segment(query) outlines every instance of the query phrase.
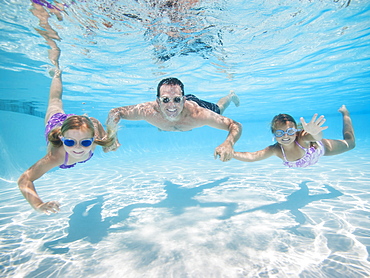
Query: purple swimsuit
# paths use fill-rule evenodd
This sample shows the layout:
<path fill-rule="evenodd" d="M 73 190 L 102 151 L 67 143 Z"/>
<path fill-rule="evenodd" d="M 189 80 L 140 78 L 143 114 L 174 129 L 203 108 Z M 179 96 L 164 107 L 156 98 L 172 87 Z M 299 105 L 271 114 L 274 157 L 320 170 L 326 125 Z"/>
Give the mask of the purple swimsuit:
<path fill-rule="evenodd" d="M 59 11 L 61 11 L 61 9 L 60 9 L 54 5 L 53 5 L 47 1 L 45 0 L 32 0 L 33 3 L 38 4 L 42 6 L 46 7 L 50 9 L 55 9 Z M 68 6 L 64 4 L 62 4 L 65 6 Z"/>
<path fill-rule="evenodd" d="M 57 114 L 52 115 L 49 120 L 45 128 L 45 134 L 46 142 L 49 143 L 48 139 L 48 135 L 53 128 L 61 126 L 66 119 L 71 116 L 72 116 L 76 115 L 74 114 L 55 113 Z M 66 151 L 64 163 L 63 164 L 59 166 L 59 168 L 64 169 L 73 168 L 76 164 L 76 163 L 69 165 L 65 164 L 68 162 L 68 154 Z M 89 152 L 89 156 L 85 161 L 77 162 L 80 163 L 84 163 L 89 160 L 90 160 L 93 155 L 92 151 Z"/>
<path fill-rule="evenodd" d="M 59 168 L 64 169 L 66 169 L 74 167 L 76 164 L 76 163 L 69 165 L 65 164 L 68 162 L 68 154 L 66 151 L 64 164 L 60 165 Z M 90 149 L 89 156 L 85 161 L 77 162 L 80 163 L 84 163 L 91 159 L 91 158 L 93 155 L 92 151 Z"/>
<path fill-rule="evenodd" d="M 48 135 L 52 129 L 53 129 L 56 127 L 62 126 L 63 123 L 68 117 L 76 115 L 74 114 L 67 114 L 61 113 L 57 113 L 53 115 L 52 115 L 46 125 L 45 130 L 45 138 L 47 143 L 49 142 L 48 139 Z"/>
<path fill-rule="evenodd" d="M 308 148 L 307 149 L 303 147 L 296 141 L 295 142 L 299 147 L 305 151 L 305 153 L 303 157 L 297 160 L 292 162 L 287 160 L 283 147 L 280 145 L 284 159 L 283 164 L 291 168 L 302 168 L 310 166 L 315 164 L 318 162 L 319 158 L 325 154 L 325 149 L 323 143 L 320 141 L 315 142 L 318 144 L 318 149 L 313 146 L 312 146 Z"/>

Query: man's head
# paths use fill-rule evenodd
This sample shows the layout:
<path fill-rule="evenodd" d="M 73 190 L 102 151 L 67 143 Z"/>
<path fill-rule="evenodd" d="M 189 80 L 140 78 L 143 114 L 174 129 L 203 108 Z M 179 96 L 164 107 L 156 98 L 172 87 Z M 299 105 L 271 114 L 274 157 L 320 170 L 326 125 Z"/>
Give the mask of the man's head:
<path fill-rule="evenodd" d="M 157 102 L 160 110 L 162 114 L 167 120 L 172 121 L 178 120 L 183 110 L 185 101 L 184 98 L 184 86 L 182 82 L 176 78 L 166 78 L 161 81 L 158 85 L 157 90 Z"/>
<path fill-rule="evenodd" d="M 176 78 L 170 77 L 171 78 L 166 78 L 160 81 L 157 87 L 157 98 L 161 97 L 160 96 L 160 89 L 162 86 L 163 85 L 169 85 L 176 86 L 176 85 L 180 87 L 182 92 L 182 95 L 184 95 L 184 86 L 183 84 L 180 80 Z"/>

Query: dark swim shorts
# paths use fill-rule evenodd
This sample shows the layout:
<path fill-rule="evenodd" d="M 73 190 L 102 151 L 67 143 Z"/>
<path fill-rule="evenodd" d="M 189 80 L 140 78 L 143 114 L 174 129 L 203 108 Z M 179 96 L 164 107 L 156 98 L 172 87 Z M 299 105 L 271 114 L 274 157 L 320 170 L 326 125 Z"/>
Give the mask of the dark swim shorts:
<path fill-rule="evenodd" d="M 195 102 L 200 106 L 204 108 L 208 109 L 218 114 L 222 114 L 221 113 L 219 106 L 216 104 L 205 101 L 198 98 L 194 95 L 190 94 L 186 95 L 185 96 L 186 100 L 194 101 Z"/>
<path fill-rule="evenodd" d="M 66 119 L 71 116 L 76 115 L 74 114 L 67 114 L 61 113 L 57 113 L 50 117 L 50 118 L 45 128 L 45 136 L 47 143 L 48 141 L 48 135 L 52 129 L 56 127 L 57 126 L 61 126 Z"/>

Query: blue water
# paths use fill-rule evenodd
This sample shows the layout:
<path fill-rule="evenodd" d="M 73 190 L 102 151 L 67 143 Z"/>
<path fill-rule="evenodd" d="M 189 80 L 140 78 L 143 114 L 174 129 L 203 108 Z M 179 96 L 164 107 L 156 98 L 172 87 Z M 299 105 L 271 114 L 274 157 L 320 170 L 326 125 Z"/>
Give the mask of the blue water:
<path fill-rule="evenodd" d="M 186 92 L 214 102 L 232 89 L 240 96 L 241 107 L 229 106 L 224 115 L 243 123 L 243 135 L 234 148 L 239 151 L 256 151 L 272 143 L 268 123 L 275 114 L 284 113 L 309 119 L 315 112 L 326 115 L 328 128 L 324 133 L 324 138 L 341 139 L 342 120 L 338 108 L 345 103 L 351 114 L 356 134 L 356 149 L 341 155 L 321 158 L 318 164 L 306 169 L 287 169 L 277 157 L 254 163 L 245 163 L 235 160 L 225 163 L 213 159 L 213 150 L 226 138 L 227 132 L 204 127 L 187 132 L 161 132 L 144 122 L 123 122 L 119 135 L 122 146 L 117 152 L 105 154 L 99 149 L 91 161 L 68 170 L 54 169 L 35 182 L 38 193 L 45 200 L 58 200 L 62 205 L 60 214 L 48 216 L 35 212 L 21 195 L 16 182 L 21 173 L 43 156 L 46 150 L 43 134 L 45 112 L 50 81 L 49 70 L 52 66 L 47 56 L 48 46 L 34 28 L 40 28 L 38 19 L 30 12 L 31 2 L 2 0 L 0 4 L 0 162 L 0 277 L 369 277 L 370 209 L 368 187 L 370 180 L 370 156 L 368 124 L 370 120 L 370 43 L 370 3 L 362 1 L 203 1 L 185 5 L 188 1 L 178 1 L 179 7 L 161 8 L 161 1 L 145 1 L 67 1 L 62 21 L 52 14 L 48 22 L 63 40 L 56 42 L 61 50 L 60 64 L 63 70 L 64 106 L 66 112 L 93 116 L 104 122 L 110 108 L 153 100 L 157 83 L 164 77 L 175 76 L 184 82 Z"/>

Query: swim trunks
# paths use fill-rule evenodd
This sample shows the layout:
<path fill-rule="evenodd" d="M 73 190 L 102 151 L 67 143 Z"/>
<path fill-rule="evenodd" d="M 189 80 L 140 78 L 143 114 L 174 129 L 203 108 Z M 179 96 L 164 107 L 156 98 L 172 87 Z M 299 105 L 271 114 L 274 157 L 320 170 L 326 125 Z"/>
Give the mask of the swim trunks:
<path fill-rule="evenodd" d="M 69 117 L 74 115 L 76 114 L 67 114 L 61 113 L 57 113 L 53 115 L 52 115 L 46 125 L 45 130 L 45 136 L 47 144 L 48 142 L 48 135 L 52 129 L 53 129 L 58 126 L 62 126 L 63 122 Z"/>
<path fill-rule="evenodd" d="M 284 165 L 289 167 L 290 168 L 302 168 L 310 166 L 315 164 L 318 162 L 319 158 L 325 154 L 325 149 L 323 144 L 321 141 L 317 141 L 318 147 L 316 148 L 312 146 L 308 148 L 307 149 L 303 147 L 296 141 L 295 142 L 299 147 L 305 151 L 305 153 L 303 157 L 293 162 L 287 161 L 285 153 L 283 147 L 280 145 L 283 155 L 284 159 L 283 163 Z"/>
<path fill-rule="evenodd" d="M 219 106 L 216 104 L 205 101 L 198 98 L 194 95 L 190 94 L 186 95 L 185 96 L 186 100 L 194 101 L 195 102 L 200 106 L 204 108 L 208 109 L 218 114 L 222 114 L 221 113 Z"/>

